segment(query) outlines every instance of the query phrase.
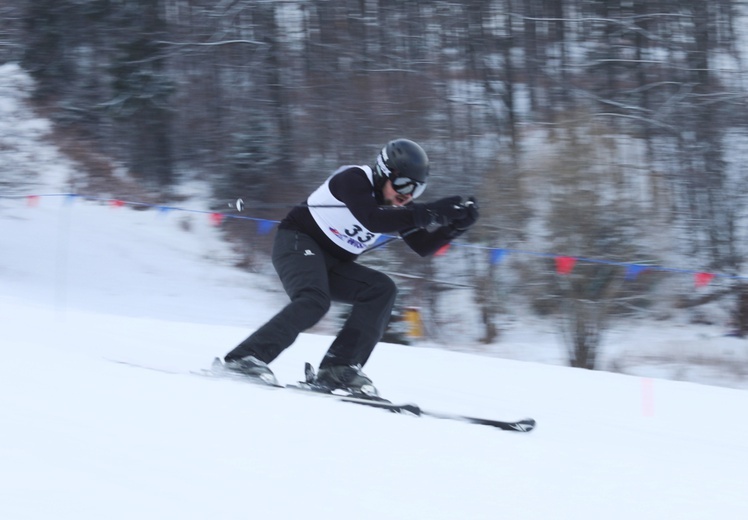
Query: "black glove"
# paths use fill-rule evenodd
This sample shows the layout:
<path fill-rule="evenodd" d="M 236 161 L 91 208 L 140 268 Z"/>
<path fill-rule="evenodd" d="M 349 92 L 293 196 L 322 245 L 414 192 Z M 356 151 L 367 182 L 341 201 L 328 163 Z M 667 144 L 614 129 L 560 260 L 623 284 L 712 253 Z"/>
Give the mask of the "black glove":
<path fill-rule="evenodd" d="M 475 224 L 479 217 L 479 207 L 474 197 L 469 197 L 467 201 L 463 204 L 466 209 L 466 214 L 463 218 L 452 221 L 451 227 L 456 231 L 463 232 Z"/>
<path fill-rule="evenodd" d="M 465 218 L 468 212 L 467 208 L 462 203 L 462 199 L 459 195 L 440 199 L 434 202 L 422 204 L 414 203 L 412 207 L 414 211 L 414 222 L 417 227 L 422 228 L 427 228 L 437 226 L 446 226 L 459 219 Z"/>

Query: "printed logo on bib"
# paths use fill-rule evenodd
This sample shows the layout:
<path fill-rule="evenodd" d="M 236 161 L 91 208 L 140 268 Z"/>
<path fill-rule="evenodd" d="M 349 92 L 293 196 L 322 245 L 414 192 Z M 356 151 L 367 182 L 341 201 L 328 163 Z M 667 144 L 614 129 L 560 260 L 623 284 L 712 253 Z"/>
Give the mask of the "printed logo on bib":
<path fill-rule="evenodd" d="M 361 226 L 357 224 L 354 224 L 351 229 L 344 229 L 345 235 L 333 227 L 329 227 L 329 230 L 339 239 L 354 247 L 361 249 L 365 249 L 367 247 L 367 243 L 374 239 L 377 235 L 365 229 Z"/>

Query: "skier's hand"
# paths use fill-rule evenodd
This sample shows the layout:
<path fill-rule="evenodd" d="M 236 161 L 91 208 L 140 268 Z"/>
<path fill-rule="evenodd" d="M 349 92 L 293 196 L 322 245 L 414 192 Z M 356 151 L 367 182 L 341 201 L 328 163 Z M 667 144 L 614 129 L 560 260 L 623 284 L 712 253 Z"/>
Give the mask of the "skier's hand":
<path fill-rule="evenodd" d="M 479 207 L 475 197 L 469 197 L 467 201 L 463 205 L 466 209 L 466 215 L 462 218 L 453 221 L 451 225 L 452 228 L 457 231 L 462 232 L 466 230 L 476 223 L 479 217 Z"/>
<path fill-rule="evenodd" d="M 430 203 L 413 203 L 414 219 L 415 225 L 420 228 L 427 228 L 435 226 L 446 226 L 457 220 L 464 218 L 467 214 L 468 210 L 462 203 L 462 198 L 458 196 L 447 197 Z"/>

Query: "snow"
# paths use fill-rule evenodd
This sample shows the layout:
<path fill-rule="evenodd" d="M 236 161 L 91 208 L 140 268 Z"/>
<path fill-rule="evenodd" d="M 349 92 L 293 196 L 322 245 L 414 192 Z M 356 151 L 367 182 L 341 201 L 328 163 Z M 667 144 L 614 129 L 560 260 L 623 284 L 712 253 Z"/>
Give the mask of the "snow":
<path fill-rule="evenodd" d="M 435 410 L 504 419 L 536 418 L 539 428 L 527 435 L 445 420 L 408 417 L 294 393 L 189 374 L 230 349 L 285 303 L 277 282 L 232 268 L 232 255 L 205 215 L 115 208 L 99 202 L 43 196 L 35 206 L 22 199 L 0 199 L 0 519 L 202 519 L 263 518 L 319 520 L 332 518 L 381 519 L 663 519 L 743 518 L 748 514 L 748 430 L 747 391 L 662 379 L 669 372 L 647 362 L 646 355 L 685 344 L 684 357 L 709 344 L 745 366 L 745 343 L 692 327 L 646 326 L 613 333 L 611 341 L 640 359 L 636 376 L 559 367 L 558 340 L 549 331 L 518 323 L 488 355 L 444 350 L 426 342 L 415 347 L 381 343 L 365 368 L 385 396 Z M 300 378 L 304 361 L 317 362 L 333 338 L 310 332 L 271 365 L 282 382 Z M 19 171 L 50 171 L 32 185 L 64 192 L 64 167 L 44 169 L 29 161 L 56 156 L 47 144 L 28 144 L 23 149 L 44 148 L 44 153 L 7 156 L 6 166 Z"/>
<path fill-rule="evenodd" d="M 0 517 L 17 519 L 66 518 L 242 518 L 266 514 L 276 518 L 324 519 L 343 514 L 363 519 L 406 518 L 493 518 L 506 515 L 518 518 L 709 518 L 747 514 L 748 421 L 742 412 L 748 403 L 745 391 L 490 358 L 435 349 L 381 344 L 366 370 L 391 399 L 417 402 L 426 408 L 508 419 L 530 415 L 538 420 L 538 430 L 526 435 L 434 419 L 418 419 L 231 381 L 204 378 L 187 373 L 205 366 L 247 332 L 241 327 L 66 310 L 3 295 L 0 305 L 4 323 L 0 335 L 4 355 L 0 370 L 0 460 Z M 306 334 L 273 365 L 280 379 L 291 381 L 300 376 L 303 361 L 319 359 L 332 338 Z M 167 372 L 131 367 L 114 361 L 137 363 Z"/>
<path fill-rule="evenodd" d="M 426 408 L 508 419 L 530 415 L 538 419 L 538 430 L 526 435 L 448 421 L 413 418 L 231 381 L 209 379 L 187 373 L 205 366 L 246 333 L 245 328 L 108 314 L 53 307 L 3 295 L 0 305 L 4 323 L 0 335 L 4 355 L 0 370 L 0 460 L 0 517 L 17 519 L 66 518 L 242 518 L 266 514 L 276 518 L 324 519 L 343 514 L 363 519 L 406 518 L 494 518 L 505 515 L 517 518 L 709 518 L 747 514 L 748 421 L 741 412 L 748 404 L 745 391 L 490 358 L 435 349 L 380 345 L 366 371 L 393 400 L 411 400 Z M 319 360 L 331 338 L 306 334 L 273 365 L 280 379 L 292 381 L 299 376 L 304 360 Z M 131 367 L 113 361 L 138 363 L 173 373 Z"/>

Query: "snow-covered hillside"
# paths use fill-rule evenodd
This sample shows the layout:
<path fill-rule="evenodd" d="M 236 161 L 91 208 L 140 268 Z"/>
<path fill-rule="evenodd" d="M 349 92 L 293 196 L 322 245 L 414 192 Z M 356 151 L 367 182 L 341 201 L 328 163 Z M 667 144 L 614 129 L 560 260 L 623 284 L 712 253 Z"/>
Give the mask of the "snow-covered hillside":
<path fill-rule="evenodd" d="M 0 517 L 11 519 L 115 519 L 302 518 L 313 520 L 342 516 L 363 519 L 492 519 L 506 516 L 526 519 L 739 518 L 747 514 L 748 419 L 741 412 L 748 404 L 748 394 L 744 391 L 490 358 L 426 348 L 381 344 L 366 369 L 387 396 L 433 409 L 509 419 L 531 415 L 539 421 L 538 429 L 530 434 L 503 432 L 482 426 L 406 416 L 224 380 L 215 380 L 186 373 L 202 367 L 247 332 L 241 327 L 60 309 L 3 294 L 0 298 L 2 362 L 0 366 Z M 306 334 L 273 365 L 280 379 L 291 382 L 300 376 L 303 361 L 319 359 L 332 338 Z M 155 370 L 125 366 L 117 361 L 146 365 Z"/>
<path fill-rule="evenodd" d="M 645 378 L 563 368 L 556 336 L 527 322 L 514 328 L 485 356 L 445 351 L 433 345 L 379 345 L 366 369 L 384 395 L 396 401 L 413 401 L 425 408 L 504 419 L 535 417 L 539 429 L 527 435 L 454 422 L 401 416 L 313 397 L 188 374 L 230 349 L 283 304 L 285 297 L 271 278 L 232 269 L 230 254 L 206 215 L 135 210 L 79 199 L 47 197 L 36 199 L 0 197 L 0 519 L 220 519 L 264 517 L 313 520 L 334 518 L 381 519 L 584 519 L 741 518 L 748 514 L 748 419 L 740 412 L 748 406 L 748 392 L 656 378 L 667 373 L 660 366 L 639 365 Z M 73 167 L 50 145 L 39 141 L 45 122 L 37 121 L 33 138 L 18 144 L 0 135 L 4 148 L 26 151 L 3 156 L 2 180 L 25 178 L 19 171 L 35 172 L 33 188 L 62 192 Z M 698 328 L 645 328 L 616 332 L 611 339 L 617 347 L 646 355 L 653 348 L 685 350 L 707 344 L 745 364 L 745 343 Z M 280 379 L 288 383 L 300 378 L 304 361 L 318 362 L 332 337 L 307 333 L 272 365 Z M 3 114 L 27 114 L 18 96 L 0 98 Z M 715 370 L 695 377 L 718 380 L 730 376 Z"/>

